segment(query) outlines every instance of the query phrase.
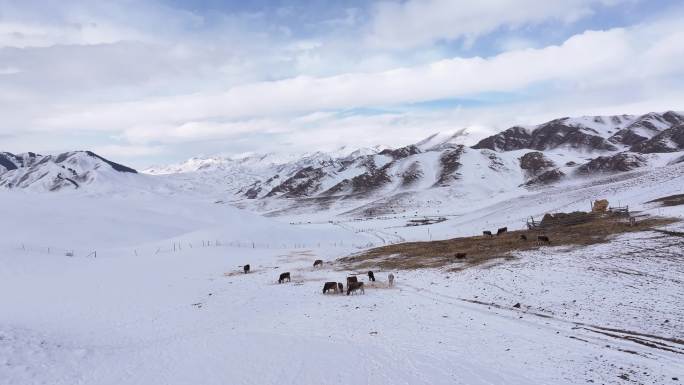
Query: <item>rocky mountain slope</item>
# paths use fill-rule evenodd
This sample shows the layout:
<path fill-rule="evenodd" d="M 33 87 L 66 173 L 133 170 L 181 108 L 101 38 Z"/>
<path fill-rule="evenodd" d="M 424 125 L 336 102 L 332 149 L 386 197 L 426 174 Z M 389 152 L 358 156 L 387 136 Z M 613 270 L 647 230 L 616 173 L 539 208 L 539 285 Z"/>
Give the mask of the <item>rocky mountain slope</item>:
<path fill-rule="evenodd" d="M 658 166 L 661 162 L 659 157 L 645 155 L 684 151 L 684 115 L 670 111 L 665 113 L 651 113 L 640 116 L 623 115 L 617 116 L 598 116 L 556 119 L 533 127 L 516 126 L 482 140 L 469 148 L 458 142 L 463 132 L 438 141 L 434 135 L 418 143 L 395 149 L 386 149 L 375 153 L 339 158 L 318 156 L 296 168 L 290 163 L 281 166 L 278 171 L 252 182 L 247 190 L 241 191 L 242 197 L 250 199 L 267 198 L 302 198 L 343 196 L 361 197 L 376 193 L 392 193 L 439 188 L 457 187 L 465 174 L 480 173 L 481 185 L 504 175 L 515 180 L 513 187 L 525 186 L 529 187 L 558 182 L 569 177 L 585 177 L 597 173 L 623 172 L 650 165 Z"/>

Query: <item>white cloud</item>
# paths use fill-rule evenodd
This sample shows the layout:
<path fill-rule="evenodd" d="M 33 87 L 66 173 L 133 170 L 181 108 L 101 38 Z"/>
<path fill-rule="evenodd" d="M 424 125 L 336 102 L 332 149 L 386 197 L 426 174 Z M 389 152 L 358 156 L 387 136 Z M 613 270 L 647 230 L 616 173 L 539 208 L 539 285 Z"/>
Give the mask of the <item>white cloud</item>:
<path fill-rule="evenodd" d="M 481 1 L 459 0 L 409 0 L 405 2 L 382 2 L 376 5 L 367 40 L 373 46 L 394 49 L 406 49 L 428 44 L 441 40 L 453 40 L 461 38 L 470 43 L 478 37 L 502 27 L 512 29 L 531 24 L 550 22 L 570 23 L 593 13 L 594 6 L 603 5 L 614 5 L 621 0 L 568 0 L 560 1 L 538 0 L 485 0 Z"/>
<path fill-rule="evenodd" d="M 270 20 L 266 14 L 241 15 L 203 15 L 143 2 L 134 14 L 117 2 L 95 3 L 73 0 L 48 7 L 43 13 L 30 8 L 22 14 L 11 14 L 0 0 L 4 15 L 0 23 L 0 131 L 7 150 L 63 150 L 97 144 L 95 150 L 114 157 L 172 156 L 179 151 L 208 152 L 233 148 L 242 151 L 300 147 L 294 150 L 377 144 L 399 145 L 413 142 L 436 131 L 473 127 L 474 137 L 513 124 L 534 123 L 559 116 L 611 111 L 623 113 L 679 108 L 684 96 L 684 32 L 679 11 L 642 25 L 580 33 L 557 45 L 544 47 L 539 40 L 525 40 L 536 24 L 555 23 L 564 35 L 566 25 L 601 8 L 629 0 L 506 0 L 464 1 L 414 0 L 379 4 L 370 15 L 363 9 L 327 13 L 323 22 L 310 15 L 303 25 L 295 7 L 277 12 L 284 19 Z M 492 31 L 492 44 L 504 52 L 492 57 L 447 57 L 441 41 L 459 39 L 473 43 Z M 464 104 L 462 108 L 442 109 L 403 105 L 446 98 L 484 100 L 485 107 Z M 503 93 L 505 102 L 487 97 Z"/>
<path fill-rule="evenodd" d="M 75 129 L 126 130 L 132 127 L 181 127 L 188 122 L 223 121 L 303 114 L 314 111 L 348 109 L 419 102 L 447 98 L 454 98 L 491 92 L 519 92 L 537 84 L 548 83 L 577 87 L 601 83 L 607 87 L 647 79 L 654 81 L 664 76 L 681 76 L 684 71 L 678 66 L 664 63 L 681 63 L 684 38 L 676 21 L 665 23 L 604 31 L 590 31 L 574 36 L 558 46 L 507 52 L 490 58 L 456 58 L 438 61 L 426 66 L 403 68 L 373 73 L 353 73 L 321 78 L 303 76 L 272 82 L 260 82 L 233 87 L 226 92 L 202 93 L 129 102 L 89 106 L 65 107 L 64 112 L 41 117 L 34 125 L 45 130 L 70 130 Z M 203 128 L 189 127 L 172 131 L 170 135 L 190 137 L 210 136 L 219 130 L 234 130 L 232 126 L 210 124 Z M 164 136 L 163 129 L 154 129 L 158 136 Z M 154 134 L 139 135 L 153 140 Z"/>
<path fill-rule="evenodd" d="M 127 40 L 134 41 L 151 40 L 139 32 L 120 26 L 116 26 L 100 22 L 92 22 L 56 25 L 51 25 L 30 23 L 0 22 L 0 47 L 26 48 L 31 47 L 48 47 L 60 44 L 65 45 L 83 45 L 104 44 Z"/>

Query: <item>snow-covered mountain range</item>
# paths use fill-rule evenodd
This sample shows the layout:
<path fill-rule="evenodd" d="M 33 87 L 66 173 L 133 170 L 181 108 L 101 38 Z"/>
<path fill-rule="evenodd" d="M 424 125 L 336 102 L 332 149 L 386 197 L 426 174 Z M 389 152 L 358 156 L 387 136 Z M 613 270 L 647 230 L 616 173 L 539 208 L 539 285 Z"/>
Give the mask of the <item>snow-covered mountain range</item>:
<path fill-rule="evenodd" d="M 161 181 L 172 190 L 194 190 L 237 205 L 276 215 L 280 212 L 329 210 L 358 215 L 369 215 L 406 210 L 455 199 L 472 202 L 499 196 L 510 196 L 560 183 L 570 183 L 601 175 L 661 167 L 684 161 L 684 113 L 669 111 L 642 115 L 591 116 L 557 119 L 534 126 L 515 126 L 482 140 L 471 146 L 466 145 L 467 129 L 447 134 L 436 134 L 416 143 L 397 148 L 379 147 L 356 149 L 342 148 L 335 151 L 291 155 L 273 154 L 252 154 L 239 157 L 196 157 L 180 164 L 148 168 L 141 176 Z M 51 191 L 80 188 L 123 173 L 136 173 L 132 169 L 109 161 L 90 152 L 72 152 L 52 156 L 0 153 L 0 186 L 7 188 L 26 188 Z"/>

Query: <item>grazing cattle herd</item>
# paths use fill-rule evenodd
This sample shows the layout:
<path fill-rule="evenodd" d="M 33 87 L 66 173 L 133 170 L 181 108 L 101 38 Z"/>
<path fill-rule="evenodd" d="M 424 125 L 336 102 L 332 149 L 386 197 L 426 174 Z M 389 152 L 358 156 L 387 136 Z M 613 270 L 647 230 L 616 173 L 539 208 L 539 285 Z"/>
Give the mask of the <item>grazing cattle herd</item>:
<path fill-rule="evenodd" d="M 550 238 L 545 235 L 537 235 L 537 244 L 550 244 Z M 507 233 L 508 231 L 507 227 L 503 227 L 498 229 L 496 235 L 498 236 L 502 234 Z M 493 237 L 492 231 L 485 230 L 483 233 L 483 237 Z M 456 259 L 460 259 L 465 258 L 465 253 L 458 253 L 454 255 Z M 520 234 L 519 239 L 523 241 L 527 241 L 529 237 L 525 234 Z"/>
<path fill-rule="evenodd" d="M 364 282 L 360 282 L 356 275 L 347 276 L 346 282 L 347 286 L 346 294 L 349 295 L 357 293 L 365 294 L 365 287 Z M 323 294 L 331 293 L 342 294 L 345 292 L 343 283 L 339 282 L 330 281 L 324 283 L 322 291 Z M 284 272 L 279 275 L 278 283 L 291 282 L 291 276 L 290 272 Z M 545 235 L 537 235 L 537 244 L 551 244 L 549 237 Z M 394 287 L 395 277 L 393 273 L 388 273 L 388 287 Z M 376 282 L 375 275 L 373 271 L 367 271 L 368 282 Z M 461 260 L 467 257 L 466 253 L 459 252 L 454 254 L 455 259 Z M 496 235 L 499 236 L 508 232 L 507 226 L 497 229 Z M 314 261 L 313 266 L 315 268 L 323 266 L 323 260 L 318 259 Z M 484 237 L 493 238 L 492 232 L 486 230 L 482 232 Z M 245 274 L 250 273 L 250 264 L 244 264 L 243 269 Z M 529 237 L 525 234 L 520 234 L 519 239 L 522 241 L 527 241 Z"/>

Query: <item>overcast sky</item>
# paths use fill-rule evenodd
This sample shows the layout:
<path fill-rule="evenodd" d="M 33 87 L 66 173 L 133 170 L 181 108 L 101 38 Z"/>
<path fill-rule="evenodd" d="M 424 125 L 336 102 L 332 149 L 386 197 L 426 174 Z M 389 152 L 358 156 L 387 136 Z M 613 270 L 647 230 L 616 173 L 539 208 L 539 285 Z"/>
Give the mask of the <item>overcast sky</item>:
<path fill-rule="evenodd" d="M 0 1 L 0 151 L 49 153 L 77 149 L 90 149 L 112 159 L 138 167 L 181 160 L 196 155 L 275 151 L 296 152 L 317 149 L 332 149 L 346 144 L 358 147 L 375 144 L 400 145 L 414 142 L 432 133 L 469 127 L 473 138 L 517 124 L 529 124 L 563 116 L 630 113 L 684 109 L 684 2 L 677 0 L 526 0 L 286 1 L 282 0 L 232 1 L 88 1 Z"/>

